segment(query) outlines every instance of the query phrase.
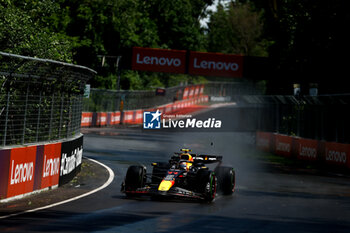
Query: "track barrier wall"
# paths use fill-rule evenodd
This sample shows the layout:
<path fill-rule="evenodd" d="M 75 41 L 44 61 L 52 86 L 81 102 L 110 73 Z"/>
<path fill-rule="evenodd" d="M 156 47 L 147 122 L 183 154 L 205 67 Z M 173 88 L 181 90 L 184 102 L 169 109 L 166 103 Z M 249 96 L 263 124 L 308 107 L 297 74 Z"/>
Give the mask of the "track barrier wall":
<path fill-rule="evenodd" d="M 262 93 L 262 88 L 257 84 L 249 82 L 208 82 L 204 84 L 192 84 L 185 86 L 176 86 L 163 89 L 162 95 L 157 94 L 154 90 L 108 90 L 91 88 L 89 97 L 83 99 L 83 109 L 81 117 L 81 127 L 88 127 L 107 126 L 120 124 L 142 124 L 143 111 L 155 111 L 158 109 L 164 114 L 171 114 L 179 112 L 186 114 L 200 109 L 204 106 L 200 104 L 211 101 L 211 97 L 221 97 L 221 102 L 231 101 L 233 96 L 242 94 L 253 95 Z M 102 118 L 106 118 L 106 122 Z"/>
<path fill-rule="evenodd" d="M 143 118 L 143 112 L 148 111 L 154 111 L 158 110 L 164 114 L 172 114 L 176 113 L 181 114 L 187 114 L 195 112 L 202 109 L 203 107 L 197 104 L 205 103 L 209 102 L 209 96 L 200 94 L 200 89 L 198 86 L 197 96 L 190 98 L 186 97 L 186 99 L 177 101 L 159 106 L 151 108 L 145 109 L 127 110 L 122 112 L 121 111 L 111 112 L 97 112 L 99 113 L 91 112 L 82 112 L 81 127 L 94 127 L 109 126 L 121 124 L 130 125 L 135 125 L 142 124 Z M 193 93 L 196 93 L 195 88 L 193 88 Z"/>
<path fill-rule="evenodd" d="M 86 114 L 82 117 L 84 89 L 87 81 L 96 75 L 96 71 L 86 67 L 52 60 L 36 58 L 1 52 L 0 50 L 0 202 L 22 197 L 26 194 L 58 186 L 70 181 L 80 169 L 82 156 L 83 138 L 80 132 L 81 125 L 88 125 L 95 119 L 102 119 L 98 124 L 102 125 L 107 123 L 103 121 L 103 113 L 98 117 L 92 113 Z"/>
<path fill-rule="evenodd" d="M 53 188 L 64 184 L 68 182 L 80 171 L 82 159 L 83 143 L 83 135 L 80 135 L 75 138 L 65 141 L 53 143 L 50 143 L 0 150 L 0 201 L 5 201 L 10 198 L 19 197 L 26 194 L 41 190 Z"/>
<path fill-rule="evenodd" d="M 345 168 L 350 169 L 350 144 L 339 143 L 335 142 L 328 142 L 319 140 L 307 139 L 299 137 L 293 136 L 289 136 L 276 133 L 264 132 L 258 131 L 256 134 L 256 146 L 259 150 L 276 154 L 282 156 L 310 162 L 316 162 L 328 165 L 329 166 Z"/>

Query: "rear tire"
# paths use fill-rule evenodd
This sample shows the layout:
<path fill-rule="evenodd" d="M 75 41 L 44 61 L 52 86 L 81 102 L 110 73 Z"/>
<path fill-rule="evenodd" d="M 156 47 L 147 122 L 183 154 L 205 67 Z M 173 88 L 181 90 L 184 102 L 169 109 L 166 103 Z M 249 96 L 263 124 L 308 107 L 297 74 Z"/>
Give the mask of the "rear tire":
<path fill-rule="evenodd" d="M 230 195 L 234 192 L 235 186 L 235 172 L 233 168 L 231 167 L 226 167 L 220 166 L 215 169 L 216 175 L 217 173 L 218 183 L 218 187 L 221 192 L 225 195 Z"/>

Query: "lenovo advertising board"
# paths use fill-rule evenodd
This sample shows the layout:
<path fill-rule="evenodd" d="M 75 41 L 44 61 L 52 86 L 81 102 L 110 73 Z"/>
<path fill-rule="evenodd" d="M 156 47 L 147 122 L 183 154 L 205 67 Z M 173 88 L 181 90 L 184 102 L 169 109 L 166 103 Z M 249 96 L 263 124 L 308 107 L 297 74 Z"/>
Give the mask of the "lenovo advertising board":
<path fill-rule="evenodd" d="M 42 167 L 41 182 L 40 188 L 42 189 L 44 188 L 53 186 L 58 185 L 59 181 L 60 168 L 61 152 L 61 143 L 57 143 L 55 144 L 49 144 L 44 146 L 43 161 Z"/>
<path fill-rule="evenodd" d="M 186 51 L 180 50 L 176 50 L 156 49 L 135 47 L 133 48 L 132 69 L 137 70 L 159 72 L 181 73 L 185 73 L 186 69 Z"/>
<path fill-rule="evenodd" d="M 8 184 L 7 197 L 11 197 L 26 193 L 33 191 L 35 176 L 36 154 L 36 146 L 32 146 L 28 147 L 20 148 L 15 148 L 11 150 L 10 162 L 9 167 Z"/>
<path fill-rule="evenodd" d="M 318 141 L 316 140 L 299 138 L 297 140 L 297 158 L 301 160 L 305 160 L 314 161 L 318 159 Z"/>
<path fill-rule="evenodd" d="M 65 142 L 62 143 L 61 152 L 60 172 L 59 183 L 60 186 L 68 182 L 73 179 L 80 170 L 81 168 L 82 159 L 83 147 L 83 136 L 80 137 L 74 140 Z"/>
<path fill-rule="evenodd" d="M 335 165 L 346 166 L 350 167 L 349 156 L 350 158 L 350 145 L 348 144 L 344 144 L 332 142 L 326 142 L 325 145 L 325 157 L 326 163 Z"/>
<path fill-rule="evenodd" d="M 262 132 L 258 131 L 256 134 L 256 145 L 258 149 L 266 152 L 270 152 L 271 148 L 271 141 L 272 133 L 268 132 Z"/>
<path fill-rule="evenodd" d="M 289 157 L 292 155 L 292 144 L 293 138 L 290 136 L 277 134 L 275 137 L 275 153 L 282 156 Z"/>
<path fill-rule="evenodd" d="M 193 52 L 191 50 L 189 61 L 189 71 L 188 69 L 189 74 L 194 75 L 216 76 L 229 77 L 242 77 L 243 71 L 243 56 L 238 55 L 234 55 L 215 53 Z"/>

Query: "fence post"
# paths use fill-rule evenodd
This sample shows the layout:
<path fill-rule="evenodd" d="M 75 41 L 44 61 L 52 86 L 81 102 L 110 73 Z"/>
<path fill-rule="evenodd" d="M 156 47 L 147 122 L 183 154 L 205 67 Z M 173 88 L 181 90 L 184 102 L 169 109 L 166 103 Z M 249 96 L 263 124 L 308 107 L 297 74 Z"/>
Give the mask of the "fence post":
<path fill-rule="evenodd" d="M 49 134 L 49 140 L 51 140 L 52 132 L 53 116 L 54 103 L 54 99 L 55 95 L 54 94 L 52 95 L 51 108 L 50 119 Z"/>
<path fill-rule="evenodd" d="M 275 107 L 276 121 L 275 128 L 275 132 L 278 133 L 279 133 L 280 129 L 279 130 L 280 122 L 280 107 L 278 102 L 276 100 Z"/>
<path fill-rule="evenodd" d="M 7 131 L 8 119 L 9 107 L 10 95 L 10 91 L 8 91 L 7 94 L 6 110 L 5 120 L 4 133 L 3 142 L 3 146 L 7 145 L 6 144 Z"/>
<path fill-rule="evenodd" d="M 68 114 L 67 122 L 66 131 L 66 136 L 68 139 L 69 135 L 69 134 L 71 130 L 72 118 L 72 107 L 73 109 L 72 103 L 71 96 L 69 96 Z"/>
<path fill-rule="evenodd" d="M 22 144 L 24 144 L 25 138 L 26 121 L 27 113 L 28 103 L 29 87 L 29 83 L 27 86 L 26 96 L 25 107 L 24 114 L 23 125 L 22 140 Z"/>
<path fill-rule="evenodd" d="M 39 105 L 37 121 L 36 137 L 36 142 L 38 142 L 39 130 L 40 121 L 41 109 L 42 94 L 42 90 L 41 89 L 39 96 Z"/>
<path fill-rule="evenodd" d="M 62 96 L 61 99 L 60 115 L 60 120 L 59 127 L 58 138 L 62 137 L 61 136 L 62 124 L 63 118 L 62 120 L 63 116 L 63 108 L 64 96 Z"/>

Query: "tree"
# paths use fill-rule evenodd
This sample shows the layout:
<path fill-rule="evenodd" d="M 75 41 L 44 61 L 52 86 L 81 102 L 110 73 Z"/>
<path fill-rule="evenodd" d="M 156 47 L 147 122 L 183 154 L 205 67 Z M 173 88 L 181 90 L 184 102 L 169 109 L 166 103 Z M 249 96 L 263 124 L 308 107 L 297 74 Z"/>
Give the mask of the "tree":
<path fill-rule="evenodd" d="M 248 2 L 243 4 L 240 3 L 230 2 L 227 8 L 220 4 L 217 6 L 217 11 L 211 14 L 208 26 L 208 51 L 241 54 L 251 56 L 267 56 L 267 48 L 270 43 L 262 38 L 263 27 L 262 16 L 262 11 L 256 13 Z"/>
<path fill-rule="evenodd" d="M 349 92 L 348 86 L 343 78 L 344 74 L 347 73 L 347 62 L 344 58 L 349 50 L 348 41 L 343 25 L 348 25 L 350 21 L 349 15 L 344 7 L 344 1 L 338 0 L 331 1 L 299 0 L 290 1 L 264 0 L 256 0 L 253 5 L 256 9 L 264 11 L 265 27 L 265 31 L 264 36 L 275 42 L 269 49 L 270 56 L 277 70 L 271 90 L 288 85 L 286 88 L 290 89 L 293 82 L 298 82 L 302 84 L 302 91 L 307 91 L 309 83 L 313 82 L 319 83 L 321 94 L 323 88 L 328 93 L 339 91 L 344 92 Z M 281 76 L 284 77 L 283 81 L 279 81 Z"/>
<path fill-rule="evenodd" d="M 199 21 L 202 16 L 204 18 L 206 6 L 211 5 L 213 1 L 211 0 L 197 0 L 193 1 L 187 0 L 170 1 L 156 0 L 149 0 L 147 3 L 147 11 L 150 12 L 150 18 L 157 25 L 160 41 L 159 43 L 160 47 L 165 48 L 195 50 L 202 50 L 204 47 L 203 33 Z"/>
<path fill-rule="evenodd" d="M 64 34 L 56 33 L 49 30 L 45 17 L 46 17 L 59 9 L 58 5 L 51 1 L 47 0 L 42 1 L 38 0 L 24 1 L 11 1 L 9 0 L 0 2 L 0 51 L 36 57 L 58 60 L 68 62 L 72 62 L 72 48 L 70 38 Z"/>
<path fill-rule="evenodd" d="M 105 66 L 101 67 L 101 55 L 109 55 L 113 57 L 124 54 L 122 61 L 126 59 L 125 53 L 130 53 L 130 49 L 135 46 L 157 48 L 200 50 L 205 50 L 205 43 L 203 31 L 198 20 L 206 15 L 205 7 L 212 4 L 213 0 L 183 0 L 173 1 L 151 0 L 146 1 L 142 0 L 47 0 L 8 0 L 0 3 L 0 50 L 26 55 L 65 61 L 87 66 L 98 71 L 99 75 L 89 82 L 95 87 L 104 88 L 115 88 L 116 76 L 115 59 L 109 59 L 105 62 Z M 150 87 L 149 83 L 165 86 L 175 83 L 175 78 L 169 74 L 155 74 L 123 71 L 121 82 L 122 88 L 140 89 Z"/>

